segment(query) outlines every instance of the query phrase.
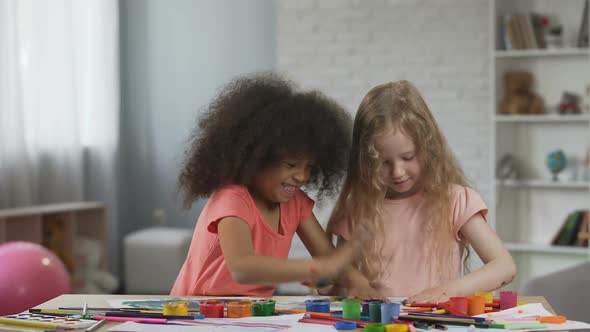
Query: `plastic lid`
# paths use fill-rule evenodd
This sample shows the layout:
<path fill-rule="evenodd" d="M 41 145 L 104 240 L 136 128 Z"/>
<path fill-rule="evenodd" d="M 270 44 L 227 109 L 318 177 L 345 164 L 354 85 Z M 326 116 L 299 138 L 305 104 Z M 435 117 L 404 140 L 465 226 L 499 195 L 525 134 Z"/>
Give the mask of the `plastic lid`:
<path fill-rule="evenodd" d="M 357 324 L 354 322 L 350 322 L 340 321 L 335 324 L 335 328 L 338 330 L 356 330 L 357 328 Z"/>
<path fill-rule="evenodd" d="M 385 332 L 385 325 L 381 324 L 369 324 L 364 326 L 364 331 L 369 332 Z"/>

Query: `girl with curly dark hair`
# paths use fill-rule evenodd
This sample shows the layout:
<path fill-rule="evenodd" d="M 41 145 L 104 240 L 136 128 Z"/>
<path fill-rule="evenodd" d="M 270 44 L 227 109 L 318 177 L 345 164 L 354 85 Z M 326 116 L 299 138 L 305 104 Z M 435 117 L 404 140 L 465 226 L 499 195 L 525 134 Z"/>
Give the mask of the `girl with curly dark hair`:
<path fill-rule="evenodd" d="M 277 283 L 323 279 L 335 276 L 354 260 L 352 245 L 335 250 L 312 212 L 314 202 L 300 188 L 316 191 L 319 198 L 335 193 L 346 167 L 351 136 L 351 119 L 339 105 L 317 91 L 300 91 L 295 89 L 293 83 L 270 72 L 236 79 L 227 85 L 212 102 L 193 133 L 179 181 L 186 208 L 199 198 L 209 198 L 198 220 L 188 255 L 170 295 L 226 295 L 271 296 Z M 289 248 L 296 231 L 314 259 L 302 260 L 288 260 Z"/>

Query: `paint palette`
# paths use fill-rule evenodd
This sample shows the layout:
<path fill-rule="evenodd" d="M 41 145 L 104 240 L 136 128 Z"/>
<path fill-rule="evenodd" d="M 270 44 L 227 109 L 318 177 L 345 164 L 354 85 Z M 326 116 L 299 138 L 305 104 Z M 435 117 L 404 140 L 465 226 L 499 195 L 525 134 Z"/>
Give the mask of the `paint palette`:
<path fill-rule="evenodd" d="M 97 322 L 93 320 L 68 317 L 58 317 L 40 314 L 23 313 L 23 314 L 4 316 L 0 316 L 0 323 L 4 324 L 25 326 L 34 327 L 56 328 L 63 329 L 78 329 L 87 328 L 95 324 Z"/>

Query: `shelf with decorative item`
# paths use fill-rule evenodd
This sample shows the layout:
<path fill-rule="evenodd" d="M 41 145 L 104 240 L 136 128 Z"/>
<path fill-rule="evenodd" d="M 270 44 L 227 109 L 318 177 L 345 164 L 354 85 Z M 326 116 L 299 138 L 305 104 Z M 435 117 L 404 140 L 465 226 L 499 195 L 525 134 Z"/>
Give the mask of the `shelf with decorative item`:
<path fill-rule="evenodd" d="M 590 122 L 590 113 L 568 114 L 561 114 L 552 113 L 548 114 L 533 114 L 529 115 L 517 114 L 519 115 L 497 114 L 495 116 L 495 121 L 498 123 L 566 123 L 581 124 L 588 125 Z"/>
<path fill-rule="evenodd" d="M 541 244 L 519 243 L 504 243 L 505 247 L 512 252 L 526 253 L 539 254 L 556 254 L 565 255 L 582 256 L 586 256 L 590 255 L 590 251 L 588 247 L 568 246 L 558 246 Z"/>
<path fill-rule="evenodd" d="M 584 190 L 590 190 L 590 182 L 586 181 L 553 181 L 549 179 L 537 179 L 515 180 L 512 179 L 502 180 L 497 179 L 496 182 L 497 186 L 502 187 L 515 188 L 548 189 L 561 189 Z"/>
<path fill-rule="evenodd" d="M 542 57 L 552 57 L 575 56 L 590 56 L 590 50 L 587 48 L 578 48 L 574 47 L 572 48 L 559 48 L 537 49 L 527 49 L 505 50 L 495 50 L 495 56 L 497 59 L 508 58 L 519 58 Z"/>

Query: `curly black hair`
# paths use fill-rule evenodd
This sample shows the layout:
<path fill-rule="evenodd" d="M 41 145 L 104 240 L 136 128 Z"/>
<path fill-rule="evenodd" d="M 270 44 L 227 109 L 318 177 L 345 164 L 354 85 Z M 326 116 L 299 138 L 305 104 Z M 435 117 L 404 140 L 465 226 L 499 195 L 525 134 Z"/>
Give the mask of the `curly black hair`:
<path fill-rule="evenodd" d="M 352 120 L 348 113 L 334 101 L 318 91 L 298 91 L 294 83 L 273 72 L 266 72 L 236 78 L 224 87 L 201 117 L 190 138 L 190 147 L 186 150 L 184 163 L 179 178 L 179 188 L 187 209 L 197 199 L 208 196 L 219 187 L 226 184 L 239 184 L 248 186 L 257 172 L 273 165 L 286 156 L 306 156 L 315 162 L 306 189 L 317 190 L 317 200 L 335 193 L 346 170 L 350 145 Z"/>

